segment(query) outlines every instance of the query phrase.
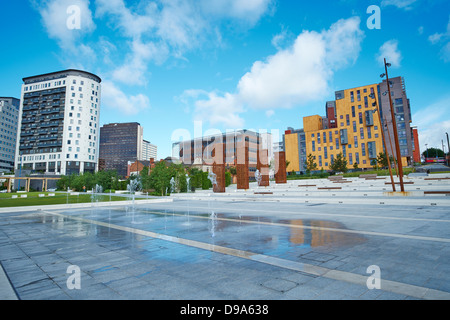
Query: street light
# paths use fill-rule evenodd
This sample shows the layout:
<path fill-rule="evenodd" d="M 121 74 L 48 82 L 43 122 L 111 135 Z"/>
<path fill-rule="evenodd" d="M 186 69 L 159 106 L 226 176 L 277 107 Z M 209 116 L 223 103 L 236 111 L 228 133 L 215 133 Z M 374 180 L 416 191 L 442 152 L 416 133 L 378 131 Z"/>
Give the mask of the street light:
<path fill-rule="evenodd" d="M 390 89 L 390 83 L 388 73 L 388 64 L 390 67 L 390 64 L 386 62 L 386 59 L 384 59 L 385 69 L 386 82 L 388 89 L 389 99 L 391 112 L 393 129 L 394 135 L 394 141 L 396 145 L 396 150 L 398 165 L 399 176 L 400 182 L 401 192 L 405 191 L 403 179 L 403 173 L 402 160 L 400 148 L 399 143 L 397 126 L 395 117 L 395 113 L 393 108 L 392 97 Z"/>
<path fill-rule="evenodd" d="M 395 182 L 394 181 L 392 171 L 389 154 L 387 150 L 387 145 L 385 139 L 384 131 L 382 122 L 381 117 L 381 113 L 378 107 L 377 101 L 376 101 L 374 92 L 368 96 L 375 100 L 372 105 L 377 108 L 373 110 L 373 113 L 377 113 L 378 115 L 380 126 L 382 136 L 382 140 L 388 164 L 389 172 L 391 180 L 393 191 L 394 192 L 396 192 Z"/>
<path fill-rule="evenodd" d="M 450 149 L 449 134 L 446 132 L 448 148 L 448 155 L 446 156 L 447 162 L 447 166 L 450 166 Z"/>

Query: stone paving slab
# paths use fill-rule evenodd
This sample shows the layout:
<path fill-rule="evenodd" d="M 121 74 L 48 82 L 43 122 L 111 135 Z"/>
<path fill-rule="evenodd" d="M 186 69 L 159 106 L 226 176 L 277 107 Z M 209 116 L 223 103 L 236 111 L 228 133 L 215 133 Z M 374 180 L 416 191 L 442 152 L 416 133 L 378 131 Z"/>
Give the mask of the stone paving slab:
<path fill-rule="evenodd" d="M 135 212 L 119 205 L 112 208 L 77 208 L 60 210 L 0 213 L 0 259 L 19 297 L 26 300 L 83 299 L 106 299 L 233 300 L 258 299 L 265 300 L 318 299 L 449 299 L 450 295 L 448 269 L 450 250 L 447 228 L 450 222 L 445 209 L 436 207 L 425 210 L 393 207 L 387 211 L 381 206 L 344 206 L 345 210 L 337 210 L 329 204 L 311 207 L 304 204 L 231 204 L 226 202 L 174 201 L 175 202 L 137 206 Z M 377 264 L 381 267 L 382 290 L 369 290 L 366 285 L 368 265 Z M 81 290 L 70 290 L 67 286 L 67 266 L 78 265 L 81 270 Z M 215 210 L 216 216 L 211 215 L 211 210 Z"/>

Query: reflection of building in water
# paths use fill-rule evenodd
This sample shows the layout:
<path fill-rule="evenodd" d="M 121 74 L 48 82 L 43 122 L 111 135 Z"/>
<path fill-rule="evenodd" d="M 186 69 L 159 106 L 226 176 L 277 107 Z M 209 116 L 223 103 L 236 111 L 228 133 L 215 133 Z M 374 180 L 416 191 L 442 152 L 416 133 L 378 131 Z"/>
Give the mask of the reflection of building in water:
<path fill-rule="evenodd" d="M 307 220 L 291 220 L 290 237 L 290 242 L 294 244 L 303 245 L 309 245 L 313 247 L 330 246 L 328 245 L 339 246 L 352 245 L 362 243 L 366 241 L 365 238 L 357 234 L 336 231 L 326 230 L 328 228 L 335 229 L 346 230 L 345 226 L 339 222 L 329 221 Z"/>

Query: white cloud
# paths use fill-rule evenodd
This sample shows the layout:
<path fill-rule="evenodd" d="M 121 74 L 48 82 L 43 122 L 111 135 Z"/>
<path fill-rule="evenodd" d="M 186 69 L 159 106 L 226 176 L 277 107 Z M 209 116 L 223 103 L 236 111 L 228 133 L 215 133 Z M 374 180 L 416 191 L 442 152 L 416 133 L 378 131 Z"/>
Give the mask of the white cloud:
<path fill-rule="evenodd" d="M 271 7 L 273 0 L 248 0 L 244 1 L 240 0 L 200 0 L 201 6 L 203 11 L 207 14 L 211 14 L 217 17 L 228 18 L 232 18 L 241 20 L 245 21 L 250 24 L 256 23 L 264 14 L 268 12 Z"/>
<path fill-rule="evenodd" d="M 397 68 L 401 67 L 402 55 L 398 47 L 398 41 L 396 40 L 389 40 L 382 45 L 376 58 L 377 58 L 378 63 L 382 66 L 384 66 L 384 61 L 385 57 L 388 63 L 391 63 L 392 67 Z"/>
<path fill-rule="evenodd" d="M 244 127 L 244 120 L 238 115 L 244 111 L 242 107 L 239 103 L 236 96 L 225 92 L 224 96 L 220 96 L 215 92 L 205 93 L 197 90 L 197 94 L 206 95 L 206 99 L 195 101 L 195 120 L 200 121 L 207 121 L 211 126 L 219 125 L 223 125 L 228 129 L 239 129 Z"/>
<path fill-rule="evenodd" d="M 425 143 L 430 148 L 434 147 L 441 148 L 442 144 L 442 140 L 446 141 L 446 132 L 450 134 L 450 115 L 448 112 L 448 107 L 450 104 L 450 96 L 446 96 L 423 109 L 415 113 L 412 117 L 414 120 L 414 125 L 418 127 L 420 150 L 426 150 Z"/>
<path fill-rule="evenodd" d="M 411 10 L 413 8 L 412 5 L 418 1 L 416 0 L 383 0 L 381 3 L 382 7 L 391 6 L 391 5 L 401 9 L 407 10 Z"/>
<path fill-rule="evenodd" d="M 429 36 L 428 40 L 434 45 L 442 45 L 442 47 L 440 53 L 440 58 L 445 62 L 450 62 L 450 15 L 446 30 L 444 33 L 436 33 L 432 35 Z"/>
<path fill-rule="evenodd" d="M 102 104 L 107 110 L 108 108 L 117 110 L 122 113 L 128 115 L 135 115 L 149 108 L 150 108 L 150 102 L 148 97 L 142 94 L 135 95 L 133 96 L 129 96 L 126 94 L 111 81 L 107 80 L 102 83 Z"/>
<path fill-rule="evenodd" d="M 221 120 L 229 126 L 230 119 L 235 119 L 240 125 L 243 121 L 239 114 L 245 111 L 244 107 L 248 107 L 254 110 L 274 110 L 278 108 L 289 108 L 295 105 L 303 105 L 312 101 L 323 99 L 330 92 L 329 84 L 335 71 L 345 67 L 355 62 L 361 49 L 360 45 L 364 35 L 360 28 L 360 20 L 358 17 L 340 20 L 331 26 L 329 30 L 325 30 L 319 33 L 307 31 L 302 32 L 297 38 L 292 46 L 282 50 L 262 61 L 255 62 L 250 71 L 241 78 L 238 84 L 236 93 L 227 93 L 221 96 L 215 93 L 211 93 L 208 101 L 203 100 L 200 105 L 212 107 L 207 114 L 203 109 L 197 109 L 197 116 L 205 120 L 213 119 L 217 123 Z M 220 103 L 221 107 L 214 108 L 214 102 Z"/>
<path fill-rule="evenodd" d="M 43 1 L 34 0 L 32 3 L 34 7 L 38 10 L 42 18 L 42 22 L 50 38 L 56 39 L 61 47 L 66 50 L 74 51 L 76 47 L 76 41 L 80 39 L 83 35 L 88 34 L 95 30 L 96 26 L 92 18 L 92 14 L 89 7 L 90 3 L 89 0 L 41 0 Z M 67 27 L 67 20 L 73 16 L 72 12 L 67 9 L 72 6 L 77 6 L 80 10 L 79 14 L 80 24 L 80 29 L 71 29 Z"/>
<path fill-rule="evenodd" d="M 127 42 L 129 49 L 124 61 L 112 71 L 112 75 L 115 80 L 131 85 L 143 85 L 147 83 L 146 78 L 150 62 L 161 64 L 171 56 L 179 59 L 186 60 L 185 53 L 205 45 L 218 44 L 222 43 L 222 35 L 217 27 L 225 20 L 230 19 L 234 21 L 247 21 L 250 27 L 267 11 L 272 0 L 252 0 L 248 1 L 232 0 L 217 0 L 212 2 L 204 0 L 169 0 L 149 2 L 141 1 L 132 6 L 128 4 L 123 0 L 96 0 L 96 18 L 104 19 L 123 37 L 128 38 Z"/>

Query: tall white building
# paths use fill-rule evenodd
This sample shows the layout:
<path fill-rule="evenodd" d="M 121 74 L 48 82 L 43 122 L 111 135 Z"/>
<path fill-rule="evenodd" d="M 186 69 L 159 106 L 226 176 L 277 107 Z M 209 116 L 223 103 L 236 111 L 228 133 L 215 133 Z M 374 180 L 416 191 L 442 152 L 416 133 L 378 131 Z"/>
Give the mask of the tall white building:
<path fill-rule="evenodd" d="M 157 146 L 150 143 L 149 141 L 143 140 L 142 149 L 142 155 L 140 160 L 149 161 L 152 159 L 157 160 Z"/>
<path fill-rule="evenodd" d="M 12 171 L 14 168 L 17 133 L 19 112 L 20 104 L 20 100 L 12 97 L 0 97 L 0 171 L 7 172 Z"/>
<path fill-rule="evenodd" d="M 23 79 L 19 117 L 19 127 L 17 137 L 15 170 L 21 168 L 34 172 L 51 173 L 69 175 L 73 173 L 94 172 L 98 169 L 100 107 L 101 93 L 101 79 L 92 73 L 72 69 L 29 77 Z"/>

